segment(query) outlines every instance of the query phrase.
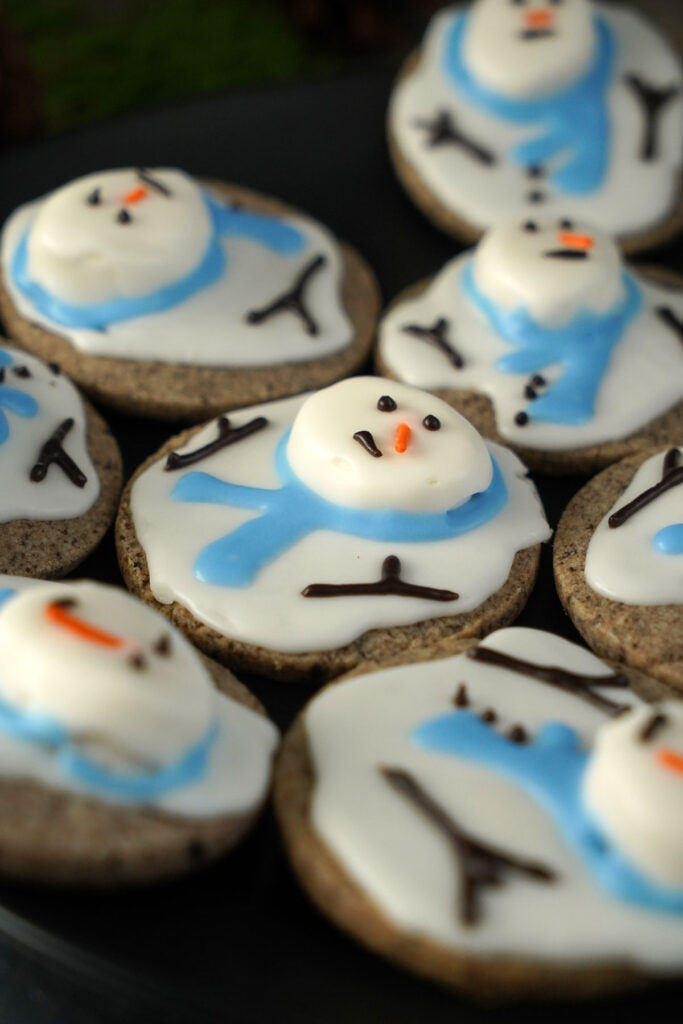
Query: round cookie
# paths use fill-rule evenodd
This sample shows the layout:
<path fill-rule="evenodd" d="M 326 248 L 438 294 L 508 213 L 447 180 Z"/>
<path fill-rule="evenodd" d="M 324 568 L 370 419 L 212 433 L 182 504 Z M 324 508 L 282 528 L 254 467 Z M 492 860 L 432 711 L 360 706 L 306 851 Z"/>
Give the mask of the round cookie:
<path fill-rule="evenodd" d="M 346 380 L 319 392 L 248 409 L 172 439 L 137 471 L 124 493 L 117 523 L 117 544 L 123 577 L 131 590 L 163 611 L 205 651 L 229 665 L 286 679 L 331 677 L 363 661 L 381 662 L 409 648 L 428 650 L 448 634 L 480 635 L 517 617 L 529 596 L 538 567 L 539 543 L 550 536 L 536 492 L 519 460 L 505 448 L 485 444 L 470 424 L 445 404 L 424 392 L 372 376 Z"/>
<path fill-rule="evenodd" d="M 569 503 L 558 526 L 554 546 L 554 571 L 558 594 L 576 626 L 591 647 L 602 656 L 635 667 L 679 689 L 683 688 L 683 577 L 681 573 L 681 491 L 678 485 L 683 476 L 680 466 L 682 448 L 638 454 L 613 465 L 588 482 Z M 612 520 L 617 526 L 609 526 L 609 518 L 649 489 L 654 488 L 639 511 Z"/>
<path fill-rule="evenodd" d="M 677 441 L 683 434 L 683 278 L 659 268 L 626 265 L 609 236 L 591 226 L 564 218 L 552 221 L 544 217 L 502 224 L 490 230 L 475 248 L 448 262 L 436 276 L 407 290 L 394 300 L 379 326 L 376 361 L 379 372 L 438 394 L 461 412 L 488 438 L 512 445 L 532 470 L 542 473 L 592 473 L 631 453 Z"/>
<path fill-rule="evenodd" d="M 92 397 L 125 413 L 198 421 L 238 405 L 271 399 L 326 385 L 360 368 L 370 349 L 380 301 L 376 280 L 359 254 L 316 222 L 280 202 L 240 187 L 213 181 L 200 184 L 182 171 L 164 168 L 107 171 L 85 176 L 15 211 L 4 226 L 1 243 L 0 310 L 12 338 L 45 359 L 55 359 Z"/>
<path fill-rule="evenodd" d="M 219 856 L 238 841 L 257 816 L 267 794 L 277 734 L 258 701 L 231 673 L 200 655 L 165 620 L 121 590 L 89 582 L 57 584 L 0 576 L 0 642 L 4 654 L 0 685 L 0 823 L 0 873 L 36 882 L 107 887 L 151 881 L 191 870 Z"/>
<path fill-rule="evenodd" d="M 629 669 L 622 677 L 585 650 L 545 631 L 509 628 L 490 635 L 467 656 L 472 641 L 448 642 L 427 664 L 411 656 L 378 672 L 363 668 L 332 683 L 312 699 L 285 738 L 275 774 L 275 806 L 288 854 L 302 887 L 327 917 L 357 940 L 406 969 L 490 1002 L 520 998 L 584 998 L 641 984 L 646 977 L 680 974 L 683 898 L 680 831 L 681 775 L 664 769 L 666 789 L 659 793 L 656 773 L 639 770 L 664 749 L 682 750 L 681 705 L 661 704 L 650 710 L 625 683 L 647 699 L 665 699 L 667 688 Z M 633 819 L 645 806 L 650 843 Z M 631 803 L 617 804 L 628 781 Z M 672 848 L 678 869 L 669 880 Z M 623 706 L 635 709 L 612 719 Z"/>
<path fill-rule="evenodd" d="M 470 6 L 450 6 L 433 17 L 420 50 L 407 60 L 396 82 L 388 114 L 389 147 L 398 176 L 413 200 L 440 228 L 470 243 L 494 223 L 543 214 L 589 220 L 617 237 L 628 252 L 661 243 L 683 226 L 680 174 L 683 157 L 683 74 L 679 60 L 663 36 L 638 11 L 620 4 L 605 6 L 584 0 L 532 3 L 527 0 L 475 0 Z"/>
<path fill-rule="evenodd" d="M 122 484 L 122 460 L 116 441 L 101 416 L 81 396 L 56 363 L 46 364 L 13 346 L 0 346 L 0 470 L 3 482 L 0 494 L 0 571 L 30 576 L 57 577 L 70 573 L 97 546 L 114 518 Z"/>

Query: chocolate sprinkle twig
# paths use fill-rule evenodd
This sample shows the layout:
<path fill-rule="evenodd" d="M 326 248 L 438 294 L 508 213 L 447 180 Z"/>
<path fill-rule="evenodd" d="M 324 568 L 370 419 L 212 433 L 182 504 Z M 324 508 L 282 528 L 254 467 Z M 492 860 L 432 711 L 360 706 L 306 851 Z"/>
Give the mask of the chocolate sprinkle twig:
<path fill-rule="evenodd" d="M 414 324 L 409 324 L 402 327 L 402 331 L 434 343 L 446 356 L 451 364 L 459 370 L 464 366 L 464 360 L 462 356 L 453 346 L 446 336 L 449 329 L 449 320 L 440 316 L 431 327 Z"/>
<path fill-rule="evenodd" d="M 683 343 L 683 322 L 669 306 L 661 306 L 656 308 L 656 312 L 660 319 L 678 336 L 679 340 Z"/>
<path fill-rule="evenodd" d="M 555 872 L 541 863 L 526 860 L 489 845 L 467 833 L 424 789 L 412 775 L 400 769 L 382 766 L 379 770 L 388 783 L 437 828 L 447 840 L 456 856 L 460 867 L 460 883 L 458 891 L 458 915 L 462 924 L 468 926 L 477 924 L 481 918 L 479 899 L 480 889 L 485 886 L 498 887 L 504 882 L 506 873 L 513 871 L 543 883 L 552 882 L 557 878 Z"/>
<path fill-rule="evenodd" d="M 326 263 L 326 257 L 321 254 L 312 259 L 309 263 L 301 272 L 290 289 L 267 305 L 259 310 L 252 310 L 246 315 L 246 320 L 249 324 L 258 325 L 275 315 L 288 311 L 300 317 L 308 334 L 316 336 L 319 332 L 319 327 L 310 314 L 305 305 L 304 294 L 306 286 L 315 273 L 321 269 Z"/>
<path fill-rule="evenodd" d="M 444 602 L 457 600 L 459 595 L 455 592 L 407 583 L 400 578 L 401 563 L 397 556 L 389 555 L 383 562 L 380 580 L 368 583 L 336 584 L 311 584 L 305 587 L 301 594 L 305 597 L 319 598 L 343 596 L 376 596 L 389 595 L 419 598 Z"/>
<path fill-rule="evenodd" d="M 30 472 L 30 481 L 35 482 L 40 482 L 44 480 L 50 466 L 54 463 L 59 466 L 71 482 L 79 488 L 83 488 L 87 482 L 87 478 L 75 462 L 64 450 L 62 445 L 65 438 L 74 425 L 74 418 L 68 418 L 63 421 L 50 436 L 41 448 L 36 462 Z"/>
<path fill-rule="evenodd" d="M 235 443 L 258 431 L 267 425 L 268 421 L 264 416 L 257 417 L 240 427 L 232 428 L 228 417 L 223 416 L 217 420 L 218 438 L 191 452 L 180 454 L 172 452 L 168 455 L 164 470 L 169 471 L 177 470 L 196 463 L 227 446 Z"/>
<path fill-rule="evenodd" d="M 428 149 L 450 144 L 460 147 L 474 159 L 485 166 L 493 166 L 497 161 L 493 153 L 477 142 L 463 133 L 458 127 L 451 113 L 445 109 L 437 112 L 432 120 L 422 119 L 414 121 L 415 127 L 426 130 L 428 134 L 426 144 Z"/>
<path fill-rule="evenodd" d="M 630 86 L 641 105 L 645 121 L 644 130 L 639 155 L 641 160 L 648 162 L 654 160 L 658 154 L 658 129 L 662 113 L 665 107 L 680 94 L 680 89 L 676 86 L 670 86 L 663 88 L 658 88 L 649 84 L 635 74 L 628 74 L 624 76 L 625 83 Z"/>
<path fill-rule="evenodd" d="M 138 168 L 136 173 L 140 180 L 150 187 L 154 189 L 167 198 L 171 196 L 171 190 L 165 185 L 157 179 L 152 176 L 145 168 Z"/>
<path fill-rule="evenodd" d="M 678 466 L 678 449 L 671 449 L 666 455 L 664 460 L 662 477 L 659 482 L 642 492 L 628 503 L 617 510 L 608 518 L 608 528 L 618 528 L 636 513 L 673 487 L 683 483 L 683 466 Z"/>

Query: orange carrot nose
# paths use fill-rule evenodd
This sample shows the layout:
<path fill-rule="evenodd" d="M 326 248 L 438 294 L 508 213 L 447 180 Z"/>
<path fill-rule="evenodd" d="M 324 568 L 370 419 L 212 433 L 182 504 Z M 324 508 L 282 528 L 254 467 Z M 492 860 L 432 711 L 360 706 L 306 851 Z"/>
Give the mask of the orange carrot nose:
<path fill-rule="evenodd" d="M 48 621 L 73 634 L 82 640 L 110 648 L 118 648 L 124 645 L 123 639 L 87 622 L 73 614 L 70 609 L 70 603 L 52 602 L 45 607 L 45 615 Z"/>
<path fill-rule="evenodd" d="M 525 11 L 522 16 L 523 22 L 526 27 L 532 29 L 550 28 L 554 23 L 554 13 L 546 8 L 538 8 Z"/>
<path fill-rule="evenodd" d="M 579 250 L 588 250 L 592 249 L 595 243 L 593 238 L 588 235 L 581 235 L 565 231 L 559 233 L 558 237 L 561 244 L 567 247 Z"/>
<path fill-rule="evenodd" d="M 656 758 L 659 764 L 663 767 L 679 774 L 683 774 L 683 756 L 675 751 L 668 748 L 664 748 L 657 751 Z"/>
<path fill-rule="evenodd" d="M 407 449 L 409 445 L 411 436 L 411 429 L 408 424 L 401 422 L 396 430 L 395 451 L 398 453 L 404 453 Z"/>
<path fill-rule="evenodd" d="M 137 203 L 146 198 L 148 194 L 147 189 L 141 186 L 137 186 L 126 194 L 123 199 L 123 204 L 128 205 Z"/>

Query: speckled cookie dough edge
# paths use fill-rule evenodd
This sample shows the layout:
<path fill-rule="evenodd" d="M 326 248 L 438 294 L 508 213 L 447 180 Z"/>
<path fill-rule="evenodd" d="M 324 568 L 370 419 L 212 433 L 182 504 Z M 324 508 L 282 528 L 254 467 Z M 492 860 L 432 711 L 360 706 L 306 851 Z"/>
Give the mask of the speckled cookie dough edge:
<path fill-rule="evenodd" d="M 344 307 L 354 327 L 354 339 L 347 347 L 322 359 L 260 367 L 224 367 L 196 366 L 83 355 L 67 339 L 24 318 L 17 310 L 0 276 L 0 313 L 7 333 L 17 345 L 47 361 L 57 361 L 65 372 L 95 400 L 123 414 L 144 416 L 172 422 L 181 419 L 198 422 L 235 407 L 262 402 L 326 386 L 360 369 L 371 350 L 382 299 L 379 287 L 371 268 L 357 250 L 336 238 L 344 259 L 342 294 Z M 263 213 L 308 216 L 279 201 L 236 185 L 209 180 L 209 187 L 227 199 Z"/>
<path fill-rule="evenodd" d="M 335 649 L 302 653 L 281 652 L 227 637 L 198 620 L 181 603 L 161 604 L 152 594 L 146 556 L 135 531 L 130 505 L 131 489 L 140 474 L 171 451 L 182 447 L 202 425 L 189 429 L 172 438 L 138 468 L 128 483 L 123 493 L 115 528 L 117 553 L 124 582 L 131 592 L 162 613 L 205 653 L 237 671 L 260 674 L 283 681 L 319 683 L 348 671 L 364 661 L 381 666 L 401 652 L 414 651 L 427 653 L 449 636 L 480 637 L 515 620 L 526 604 L 535 584 L 540 558 L 541 544 L 517 552 L 507 579 L 501 588 L 470 612 L 455 616 L 443 616 L 408 625 L 371 630 L 351 643 Z"/>

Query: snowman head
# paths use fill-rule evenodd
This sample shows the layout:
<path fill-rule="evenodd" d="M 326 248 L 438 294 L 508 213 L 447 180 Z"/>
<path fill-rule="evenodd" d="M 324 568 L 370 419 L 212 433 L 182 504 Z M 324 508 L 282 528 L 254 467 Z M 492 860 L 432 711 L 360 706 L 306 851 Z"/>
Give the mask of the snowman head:
<path fill-rule="evenodd" d="M 67 184 L 44 199 L 31 226 L 28 239 L 28 272 L 32 279 L 61 301 L 78 305 L 93 305 L 116 300 L 136 298 L 152 293 L 183 278 L 197 266 L 206 252 L 212 233 L 211 219 L 199 186 L 183 172 L 170 169 L 123 169 L 92 174 Z"/>
<path fill-rule="evenodd" d="M 464 46 L 464 58 L 468 68 L 481 83 L 494 91 L 511 98 L 532 99 L 550 95 L 575 81 L 590 64 L 595 49 L 595 29 L 589 0 L 475 0 L 470 11 Z"/>
<path fill-rule="evenodd" d="M 100 764 L 155 769 L 181 756 L 207 733 L 215 713 L 215 690 L 190 644 L 156 613 L 120 589 L 89 582 L 29 587 L 5 603 L 0 611 L 0 700 L 14 710 L 46 717 L 68 735 L 71 741 Z"/>
<path fill-rule="evenodd" d="M 380 508 L 406 512 L 440 512 L 459 505 L 489 486 L 492 478 L 491 456 L 478 433 L 464 418 L 440 399 L 410 386 L 377 377 L 358 377 L 344 380 L 308 397 L 294 421 L 286 454 L 295 473 L 311 489 L 332 503 L 357 508 Z"/>
<path fill-rule="evenodd" d="M 615 305 L 623 295 L 621 254 L 609 236 L 583 223 L 564 219 L 533 219 L 501 225 L 489 231 L 476 248 L 474 258 L 474 275 L 477 286 L 495 305 L 505 310 L 525 309 L 537 323 L 550 327 L 557 327 L 567 323 L 584 309 L 602 315 Z"/>
<path fill-rule="evenodd" d="M 683 888 L 683 703 L 672 702 L 656 706 L 640 706 L 605 725 L 598 733 L 594 753 L 584 776 L 583 799 L 587 808 L 606 836 L 615 843 L 627 861 L 662 885 Z"/>

